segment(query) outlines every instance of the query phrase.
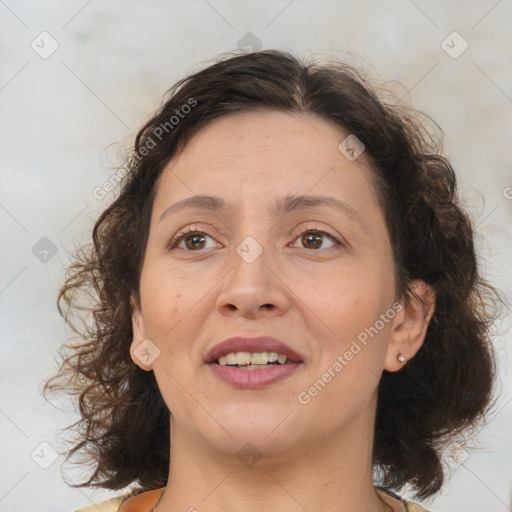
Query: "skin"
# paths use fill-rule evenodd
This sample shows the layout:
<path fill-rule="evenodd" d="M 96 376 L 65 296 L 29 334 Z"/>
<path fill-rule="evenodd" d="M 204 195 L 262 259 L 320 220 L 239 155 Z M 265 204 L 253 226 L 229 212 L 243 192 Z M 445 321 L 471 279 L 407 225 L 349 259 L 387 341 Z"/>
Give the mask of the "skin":
<path fill-rule="evenodd" d="M 408 303 L 395 295 L 395 276 L 389 235 L 364 154 L 350 162 L 337 148 L 348 133 L 324 120 L 299 114 L 263 111 L 228 115 L 213 121 L 197 133 L 182 151 L 170 161 L 158 182 L 140 285 L 140 304 L 133 300 L 132 360 L 145 370 L 154 372 L 163 397 L 172 414 L 169 483 L 157 511 L 204 510 L 215 512 L 278 510 L 288 512 L 403 510 L 397 501 L 380 498 L 373 488 L 371 454 L 379 377 L 383 371 L 397 371 L 404 365 L 396 359 L 400 352 L 410 361 L 423 342 L 434 301 L 427 311 L 416 301 Z M 205 353 L 222 340 L 238 334 L 274 336 L 304 355 L 304 364 L 291 377 L 261 389 L 237 389 L 215 377 L 204 361 Z M 370 327 L 397 301 L 403 307 L 307 405 L 297 401 L 298 392 L 308 390 L 366 328 Z M 289 195 L 334 197 L 353 208 L 360 222 L 343 210 L 325 206 L 274 215 L 271 207 Z M 229 207 L 224 211 L 186 209 L 168 214 L 160 221 L 163 211 L 178 201 L 201 194 L 222 197 Z M 246 263 L 235 250 L 248 235 L 254 238 L 264 250 L 253 263 Z M 143 364 L 134 351 L 147 338 L 161 351 L 151 365 Z M 236 453 L 250 441 L 261 458 L 251 466 L 244 465 Z M 190 236 L 169 250 L 173 237 L 189 227 L 205 234 L 195 246 Z M 420 280 L 412 283 L 420 297 L 432 297 L 431 291 Z M 310 231 L 328 233 L 312 240 L 302 236 Z"/>

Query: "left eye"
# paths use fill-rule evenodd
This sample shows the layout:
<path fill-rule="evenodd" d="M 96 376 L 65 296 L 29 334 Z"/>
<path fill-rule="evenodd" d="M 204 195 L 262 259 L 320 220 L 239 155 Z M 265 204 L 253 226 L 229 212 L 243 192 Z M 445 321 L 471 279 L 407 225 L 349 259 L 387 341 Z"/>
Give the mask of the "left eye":
<path fill-rule="evenodd" d="M 178 234 L 169 247 L 170 250 L 178 248 L 188 251 L 198 251 L 204 249 L 215 247 L 219 245 L 212 237 L 204 232 L 192 229 L 184 233 Z M 296 240 L 301 242 L 304 248 L 317 250 L 320 249 L 326 249 L 337 245 L 341 245 L 339 241 L 332 235 L 324 231 L 318 230 L 309 230 L 302 233 Z M 331 244 L 326 247 L 323 246 L 326 241 Z M 210 239 L 210 245 L 208 245 L 207 239 Z"/>
<path fill-rule="evenodd" d="M 205 233 L 200 231 L 195 230 L 191 230 L 177 236 L 175 240 L 170 244 L 170 249 L 179 248 L 191 251 L 195 251 L 203 249 L 217 246 L 218 244 L 214 239 Z M 209 238 L 213 243 L 209 246 L 207 246 L 207 241 L 205 240 Z"/>
<path fill-rule="evenodd" d="M 304 232 L 303 232 L 297 240 L 300 240 L 304 247 L 308 249 L 325 249 L 336 245 L 340 245 L 339 241 L 333 236 L 323 231 L 313 230 L 309 230 Z M 331 241 L 331 245 L 328 247 L 321 247 L 326 239 Z"/>

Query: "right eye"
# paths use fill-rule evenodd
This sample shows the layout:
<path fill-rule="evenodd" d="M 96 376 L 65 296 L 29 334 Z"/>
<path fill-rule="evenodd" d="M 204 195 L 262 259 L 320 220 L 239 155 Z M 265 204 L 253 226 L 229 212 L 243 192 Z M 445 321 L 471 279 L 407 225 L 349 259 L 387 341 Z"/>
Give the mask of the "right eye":
<path fill-rule="evenodd" d="M 328 249 L 332 247 L 338 246 L 342 245 L 341 244 L 338 239 L 329 233 L 325 231 L 316 229 L 308 229 L 301 234 L 296 240 L 298 240 L 303 244 L 310 244 L 312 247 L 305 247 L 313 250 L 324 249 Z M 322 248 L 324 241 L 331 243 L 331 246 Z"/>
<path fill-rule="evenodd" d="M 204 232 L 192 228 L 177 234 L 169 245 L 169 250 L 177 248 L 184 249 L 182 250 L 196 252 L 202 249 L 214 247 L 220 245 L 213 238 Z M 213 244 L 207 247 L 207 239 L 213 240 Z"/>

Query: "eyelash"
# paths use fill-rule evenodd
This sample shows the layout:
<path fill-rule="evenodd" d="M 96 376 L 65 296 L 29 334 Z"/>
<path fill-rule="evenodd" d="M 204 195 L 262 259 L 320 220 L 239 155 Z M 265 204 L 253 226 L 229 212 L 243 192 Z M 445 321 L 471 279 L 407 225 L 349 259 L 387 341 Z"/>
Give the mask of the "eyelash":
<path fill-rule="evenodd" d="M 174 249 L 188 236 L 200 234 L 205 235 L 213 239 L 208 233 L 204 232 L 193 227 L 183 231 L 179 232 L 173 239 L 170 243 L 168 249 L 169 251 Z M 341 246 L 343 245 L 339 239 L 333 235 L 323 230 L 315 228 L 308 228 L 301 232 L 294 240 L 297 240 L 307 233 L 313 233 L 320 234 L 323 236 L 325 236 L 335 243 L 335 245 L 331 247 L 322 250 L 326 250 L 333 249 L 337 246 Z M 200 249 L 197 251 L 186 250 L 189 252 L 200 252 Z M 312 249 L 311 250 L 317 251 L 320 249 Z"/>
<path fill-rule="evenodd" d="M 211 236 L 203 231 L 193 228 L 188 228 L 187 230 L 179 232 L 173 239 L 170 243 L 168 249 L 171 250 L 176 248 L 179 243 L 188 236 L 189 236 L 193 234 L 201 234 L 209 236 Z M 195 252 L 193 251 L 188 251 L 191 252 Z M 209 237 L 212 238 L 213 240 L 213 237 Z"/>

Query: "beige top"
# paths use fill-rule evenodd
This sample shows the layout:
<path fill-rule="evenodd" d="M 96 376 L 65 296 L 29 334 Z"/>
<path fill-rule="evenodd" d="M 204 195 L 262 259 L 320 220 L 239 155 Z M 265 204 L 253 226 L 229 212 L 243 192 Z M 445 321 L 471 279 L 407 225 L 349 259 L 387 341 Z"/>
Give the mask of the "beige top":
<path fill-rule="evenodd" d="M 80 509 L 74 512 L 151 512 L 152 508 L 156 505 L 164 489 L 160 489 L 146 492 L 135 495 L 130 492 L 119 497 L 108 500 Z M 403 501 L 406 507 L 407 512 L 428 512 L 428 510 L 416 503 Z M 397 496 L 391 493 L 391 496 Z"/>

